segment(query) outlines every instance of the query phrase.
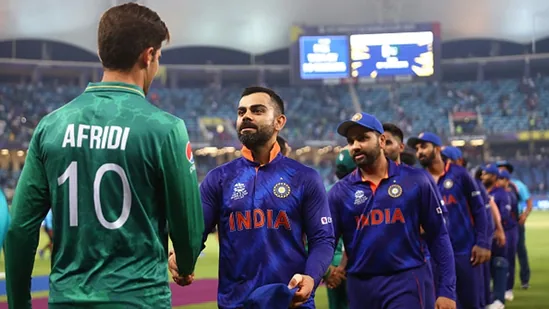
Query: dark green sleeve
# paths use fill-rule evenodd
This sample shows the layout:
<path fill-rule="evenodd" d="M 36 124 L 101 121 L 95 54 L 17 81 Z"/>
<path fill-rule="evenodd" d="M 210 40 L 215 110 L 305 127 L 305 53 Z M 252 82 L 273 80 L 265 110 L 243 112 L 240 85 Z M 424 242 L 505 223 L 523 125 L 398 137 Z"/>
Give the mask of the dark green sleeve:
<path fill-rule="evenodd" d="M 187 130 L 182 120 L 169 134 L 162 147 L 160 155 L 160 169 L 163 180 L 164 190 L 164 197 L 170 235 L 176 255 L 178 268 L 181 275 L 188 275 L 193 273 L 202 245 L 202 238 L 204 230 L 204 221 L 199 189 L 192 151 L 189 141 Z"/>
<path fill-rule="evenodd" d="M 7 233 L 5 243 L 6 284 L 9 308 L 20 309 L 31 308 L 31 296 L 30 292 L 31 278 L 36 250 L 39 240 L 40 227 L 50 208 L 48 184 L 43 162 L 40 155 L 40 130 L 38 127 L 32 138 L 22 173 L 18 182 L 12 205 L 12 221 Z"/>

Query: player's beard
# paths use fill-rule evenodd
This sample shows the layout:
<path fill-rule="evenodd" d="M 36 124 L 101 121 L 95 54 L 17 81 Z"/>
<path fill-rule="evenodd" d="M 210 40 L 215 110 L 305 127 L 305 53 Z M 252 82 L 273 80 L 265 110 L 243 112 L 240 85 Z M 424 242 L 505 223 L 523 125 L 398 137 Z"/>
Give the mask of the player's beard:
<path fill-rule="evenodd" d="M 354 161 L 357 165 L 358 166 L 362 168 L 370 168 L 377 160 L 381 155 L 381 148 L 378 140 L 375 147 L 371 149 L 367 150 L 362 150 L 353 154 L 353 159 Z M 363 155 L 363 158 L 357 159 L 356 157 L 360 155 Z"/>
<path fill-rule="evenodd" d="M 269 126 L 258 126 L 254 124 L 246 122 L 243 122 L 240 126 L 237 132 L 239 139 L 243 145 L 249 149 L 256 149 L 263 146 L 273 137 L 274 133 L 274 123 Z M 243 128 L 252 128 L 256 130 L 255 132 L 251 133 L 242 133 Z"/>
<path fill-rule="evenodd" d="M 399 158 L 400 153 L 397 151 L 391 152 L 387 152 L 389 151 L 385 150 L 385 155 L 391 160 L 395 162 L 397 162 Z"/>
<path fill-rule="evenodd" d="M 496 180 L 492 178 L 487 178 L 483 180 L 482 181 L 482 182 L 486 188 L 490 188 L 495 184 Z"/>
<path fill-rule="evenodd" d="M 420 163 L 424 168 L 428 167 L 432 165 L 435 159 L 435 152 L 434 150 L 429 154 L 424 156 L 418 157 L 418 160 Z"/>

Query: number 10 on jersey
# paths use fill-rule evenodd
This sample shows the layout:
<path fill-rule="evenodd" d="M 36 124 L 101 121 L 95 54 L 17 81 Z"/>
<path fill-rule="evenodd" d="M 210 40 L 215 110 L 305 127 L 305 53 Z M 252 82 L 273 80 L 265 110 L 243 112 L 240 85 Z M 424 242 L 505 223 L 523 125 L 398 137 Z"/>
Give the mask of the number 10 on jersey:
<path fill-rule="evenodd" d="M 95 174 L 93 186 L 93 202 L 96 216 L 101 225 L 106 228 L 112 230 L 117 229 L 123 226 L 129 217 L 132 201 L 132 197 L 129 182 L 124 169 L 119 165 L 112 163 L 106 163 L 99 167 Z M 101 204 L 100 193 L 101 182 L 103 177 L 107 172 L 115 172 L 120 178 L 122 183 L 123 195 L 122 210 L 119 218 L 112 222 L 107 221 L 104 217 Z M 77 161 L 72 161 L 66 170 L 58 179 L 58 185 L 61 186 L 68 181 L 69 193 L 69 218 L 70 226 L 74 227 L 78 226 L 78 165 Z"/>

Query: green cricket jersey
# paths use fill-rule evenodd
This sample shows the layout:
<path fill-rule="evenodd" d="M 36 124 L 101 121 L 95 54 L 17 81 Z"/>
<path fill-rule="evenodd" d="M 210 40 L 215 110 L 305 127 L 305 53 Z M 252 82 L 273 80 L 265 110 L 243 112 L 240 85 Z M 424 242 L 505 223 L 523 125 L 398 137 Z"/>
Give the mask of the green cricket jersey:
<path fill-rule="evenodd" d="M 194 162 L 186 127 L 182 120 L 151 105 L 140 88 L 125 83 L 93 83 L 76 99 L 43 118 L 37 127 L 32 138 L 23 170 L 13 199 L 12 224 L 7 234 L 5 251 L 7 292 L 10 308 L 30 308 L 30 279 L 39 236 L 39 228 L 51 206 L 53 214 L 53 228 L 54 246 L 50 277 L 49 308 L 75 307 L 88 308 L 171 308 L 171 296 L 167 272 L 168 229 L 172 240 L 180 273 L 185 275 L 193 272 L 201 248 L 204 226 L 202 209 Z"/>

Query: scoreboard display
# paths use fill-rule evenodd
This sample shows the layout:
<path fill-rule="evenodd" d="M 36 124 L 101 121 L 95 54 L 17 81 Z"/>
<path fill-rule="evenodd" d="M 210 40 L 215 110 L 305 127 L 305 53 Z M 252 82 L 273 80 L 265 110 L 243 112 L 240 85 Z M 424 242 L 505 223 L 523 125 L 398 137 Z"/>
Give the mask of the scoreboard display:
<path fill-rule="evenodd" d="M 380 82 L 433 80 L 438 79 L 440 54 L 440 24 L 418 24 L 387 26 L 362 26 L 352 27 L 348 26 L 334 27 L 301 27 L 293 32 L 295 41 L 290 50 L 292 83 L 301 84 L 315 84 L 331 82 L 352 81 L 375 83 Z"/>

